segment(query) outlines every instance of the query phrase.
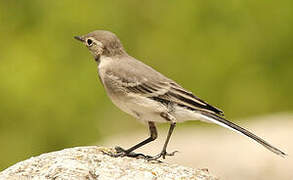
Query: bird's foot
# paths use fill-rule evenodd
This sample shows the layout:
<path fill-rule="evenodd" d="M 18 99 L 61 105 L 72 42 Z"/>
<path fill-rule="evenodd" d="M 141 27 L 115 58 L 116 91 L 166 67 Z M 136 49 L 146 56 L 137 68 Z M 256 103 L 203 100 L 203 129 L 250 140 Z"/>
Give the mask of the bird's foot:
<path fill-rule="evenodd" d="M 122 147 L 117 146 L 114 148 L 116 152 L 103 152 L 103 153 L 112 157 L 123 157 L 128 156 L 126 157 L 140 158 L 138 157 L 146 158 L 147 156 L 141 153 L 138 153 L 130 152 L 122 148 Z"/>
<path fill-rule="evenodd" d="M 163 162 L 159 160 L 162 157 L 164 160 L 166 157 L 167 156 L 173 156 L 179 151 L 173 151 L 172 153 L 168 153 L 165 151 L 164 150 L 160 153 L 154 156 L 146 155 L 145 155 L 141 153 L 130 152 L 122 148 L 123 147 L 116 146 L 115 149 L 116 152 L 103 152 L 103 153 L 112 157 L 125 157 L 139 158 L 146 159 L 148 161 L 152 161 Z"/>
<path fill-rule="evenodd" d="M 173 156 L 179 151 L 174 151 L 171 153 L 167 153 L 167 152 L 163 150 L 162 152 L 154 156 L 145 156 L 145 159 L 149 161 L 157 161 L 162 162 L 158 159 L 162 157 L 164 160 L 166 157 L 167 156 Z"/>

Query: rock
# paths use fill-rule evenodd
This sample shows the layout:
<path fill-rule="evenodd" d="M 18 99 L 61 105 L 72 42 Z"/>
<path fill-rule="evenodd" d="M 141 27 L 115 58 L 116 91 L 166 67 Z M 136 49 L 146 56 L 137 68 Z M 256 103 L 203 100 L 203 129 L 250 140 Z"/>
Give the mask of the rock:
<path fill-rule="evenodd" d="M 8 168 L 0 173 L 0 179 L 11 179 L 24 180 L 31 179 L 35 180 L 44 179 L 49 179 L 60 180 L 66 179 L 77 180 L 82 179 L 87 180 L 102 179 L 100 180 L 117 179 L 122 179 L 129 180 L 133 179 L 138 180 L 155 180 L 182 179 L 187 180 L 191 179 L 196 180 L 213 180 L 217 179 L 209 173 L 207 169 L 195 169 L 175 164 L 162 163 L 156 162 L 149 162 L 143 159 L 139 159 L 126 157 L 122 157 L 114 158 L 104 154 L 103 152 L 113 152 L 113 149 L 102 147 L 90 146 L 88 147 L 78 147 L 66 149 L 59 151 L 43 154 L 18 163 Z"/>

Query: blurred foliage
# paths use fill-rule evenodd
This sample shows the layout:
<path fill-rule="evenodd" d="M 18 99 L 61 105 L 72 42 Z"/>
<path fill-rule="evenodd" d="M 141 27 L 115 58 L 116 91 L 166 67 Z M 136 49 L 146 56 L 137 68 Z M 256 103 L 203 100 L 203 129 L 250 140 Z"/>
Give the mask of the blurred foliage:
<path fill-rule="evenodd" d="M 74 40 L 73 36 L 87 33 L 96 29 L 105 29 L 115 32 L 123 43 L 129 54 L 150 65 L 212 104 L 224 110 L 229 119 L 282 111 L 291 111 L 293 104 L 293 87 L 292 83 L 293 71 L 293 38 L 292 34 L 293 24 L 292 0 L 271 1 L 273 0 L 245 1 L 190 0 L 182 1 L 169 0 L 155 1 L 140 1 L 130 0 L 118 1 L 108 0 L 98 1 L 94 0 L 82 1 L 73 0 L 51 1 L 31 0 L 27 1 L 13 0 L 0 0 L 0 143 L 0 170 L 20 160 L 42 153 L 67 147 L 90 144 L 107 135 L 133 129 L 141 126 L 129 116 L 114 107 L 106 95 L 97 77 L 96 64 L 86 48 Z"/>

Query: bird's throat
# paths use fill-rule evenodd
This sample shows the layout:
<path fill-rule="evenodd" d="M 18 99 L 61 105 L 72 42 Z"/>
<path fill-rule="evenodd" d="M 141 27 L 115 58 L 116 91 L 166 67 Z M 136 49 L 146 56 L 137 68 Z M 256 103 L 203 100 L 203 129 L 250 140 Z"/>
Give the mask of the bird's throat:
<path fill-rule="evenodd" d="M 94 57 L 96 62 L 99 64 L 100 62 L 100 57 L 102 56 L 98 55 L 95 55 Z"/>

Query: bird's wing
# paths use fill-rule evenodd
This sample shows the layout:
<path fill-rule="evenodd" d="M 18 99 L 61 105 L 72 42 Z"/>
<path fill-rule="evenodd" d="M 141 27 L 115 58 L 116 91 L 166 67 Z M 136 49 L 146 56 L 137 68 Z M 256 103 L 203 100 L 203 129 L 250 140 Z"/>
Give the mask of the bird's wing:
<path fill-rule="evenodd" d="M 125 86 L 125 87 L 129 92 L 138 94 L 160 102 L 166 104 L 172 103 L 187 108 L 191 110 L 203 111 L 213 113 L 219 115 L 223 115 L 223 112 L 219 109 L 215 107 L 210 105 L 204 101 L 197 97 L 174 82 L 155 82 L 151 81 L 153 82 L 145 82 L 138 84 L 134 86 Z"/>
<path fill-rule="evenodd" d="M 175 82 L 168 78 L 151 68 L 139 62 L 134 62 L 137 64 L 131 64 L 131 60 L 129 64 L 120 64 L 115 67 L 119 69 L 108 71 L 108 76 L 120 84 L 120 87 L 123 87 L 126 91 L 158 101 L 166 104 L 173 103 L 191 110 L 209 112 L 218 115 L 223 115 L 223 112 L 219 109 L 207 103 L 196 96 L 191 92 L 186 90 Z"/>

